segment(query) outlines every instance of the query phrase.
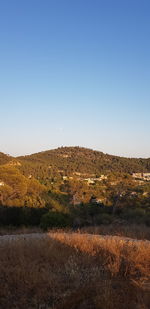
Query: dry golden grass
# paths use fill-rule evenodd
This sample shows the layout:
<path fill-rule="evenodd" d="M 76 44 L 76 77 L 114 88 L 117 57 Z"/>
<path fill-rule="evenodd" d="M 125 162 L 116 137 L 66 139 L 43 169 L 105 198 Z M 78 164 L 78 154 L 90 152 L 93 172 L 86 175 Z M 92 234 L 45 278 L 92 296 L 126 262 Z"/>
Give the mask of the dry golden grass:
<path fill-rule="evenodd" d="M 150 302 L 150 243 L 144 241 L 134 242 L 116 239 L 112 237 L 108 238 L 102 238 L 95 236 L 77 233 L 71 233 L 55 232 L 38 239 L 18 238 L 10 242 L 0 241 L 0 280 L 1 284 L 0 295 L 0 309 L 25 309 L 40 308 L 43 303 L 48 306 L 44 308 L 63 309 L 128 309 L 132 308 L 141 309 L 148 309 Z"/>
<path fill-rule="evenodd" d="M 81 231 L 83 233 L 99 234 L 104 235 L 114 235 L 124 237 L 129 237 L 131 238 L 144 240 L 145 239 L 150 240 L 150 227 L 140 224 L 118 224 L 114 223 L 109 225 L 105 225 L 86 227 L 82 228 Z"/>
<path fill-rule="evenodd" d="M 119 223 L 121 224 L 115 223 L 108 225 L 91 226 L 87 227 L 83 227 L 82 229 L 79 229 L 75 232 L 82 233 L 86 233 L 97 235 L 109 235 L 134 238 L 134 239 L 138 239 L 145 240 L 145 239 L 150 240 L 150 227 L 140 224 L 127 224 Z M 41 228 L 37 227 L 24 227 L 26 226 L 18 227 L 8 226 L 6 227 L 0 227 L 0 236 L 4 235 L 15 234 L 13 235 L 22 234 L 37 233 L 41 233 L 43 232 Z M 55 228 L 57 229 L 50 230 L 50 232 L 56 232 L 54 231 L 63 232 L 72 232 L 72 229 L 68 228 L 62 229 Z"/>

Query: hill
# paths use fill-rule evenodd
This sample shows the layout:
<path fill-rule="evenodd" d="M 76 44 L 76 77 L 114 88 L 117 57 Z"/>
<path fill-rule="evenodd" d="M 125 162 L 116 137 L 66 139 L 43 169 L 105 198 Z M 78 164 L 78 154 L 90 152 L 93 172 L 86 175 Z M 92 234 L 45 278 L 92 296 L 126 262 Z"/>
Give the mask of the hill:
<path fill-rule="evenodd" d="M 62 147 L 57 149 L 45 151 L 30 155 L 22 157 L 18 157 L 17 159 L 25 164 L 25 163 L 33 167 L 38 166 L 42 166 L 49 167 L 49 169 L 62 170 L 64 174 L 69 175 L 75 172 L 83 173 L 88 174 L 98 174 L 112 172 L 117 172 L 128 173 L 130 174 L 136 172 L 150 172 L 150 158 L 146 159 L 139 158 L 127 158 L 102 153 L 104 152 L 95 151 L 90 149 L 79 147 Z"/>
<path fill-rule="evenodd" d="M 0 178 L 0 224 L 28 225 L 41 224 L 44 229 L 48 226 L 62 227 L 74 224 L 75 226 L 94 225 L 105 223 L 109 223 L 117 219 L 129 220 L 134 222 L 150 224 L 150 181 L 135 179 L 130 175 L 135 172 L 150 172 L 150 159 L 125 158 L 111 155 L 85 148 L 75 147 L 62 147 L 57 149 L 42 152 L 26 156 L 14 158 L 1 153 Z M 43 211 L 47 213 L 45 217 Z M 16 207 L 14 211 L 12 207 Z"/>

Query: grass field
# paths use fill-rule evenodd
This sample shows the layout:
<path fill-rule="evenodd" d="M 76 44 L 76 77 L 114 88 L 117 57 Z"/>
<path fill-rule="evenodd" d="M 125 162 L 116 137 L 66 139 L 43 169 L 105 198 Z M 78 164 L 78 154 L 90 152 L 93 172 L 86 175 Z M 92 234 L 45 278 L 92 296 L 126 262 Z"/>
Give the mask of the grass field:
<path fill-rule="evenodd" d="M 126 308 L 148 309 L 150 302 L 150 244 L 146 241 L 129 241 L 118 239 L 114 237 L 101 238 L 97 236 L 77 233 L 69 233 L 58 232 L 49 234 L 42 239 L 20 239 L 16 237 L 16 241 L 0 241 L 0 280 L 1 284 L 0 293 L 0 309 L 23 309 L 42 308 L 65 309 L 86 309 L 90 308 L 103 309 Z"/>
<path fill-rule="evenodd" d="M 150 227 L 147 226 L 143 224 L 127 224 L 119 223 L 121 224 L 111 223 L 113 224 L 105 225 L 107 224 L 102 224 L 98 226 L 94 226 L 84 227 L 80 229 L 76 229 L 78 230 L 75 232 L 84 233 L 96 234 L 105 235 L 109 235 L 125 237 L 129 237 L 135 239 L 145 240 L 150 240 Z M 38 227 L 23 227 L 25 226 L 19 227 L 8 226 L 6 227 L 0 227 L 0 236 L 4 235 L 19 234 L 39 233 L 43 233 L 42 229 Z M 69 232 L 73 230 L 69 229 L 62 229 L 64 230 L 52 229 L 54 230 L 49 230 L 52 232 L 56 230 L 60 231 Z"/>
<path fill-rule="evenodd" d="M 105 235 L 112 235 L 116 236 L 134 238 L 132 239 L 146 240 L 144 239 L 150 240 L 150 227 L 147 226 L 143 224 L 138 225 L 138 224 L 111 224 L 107 225 L 101 225 L 93 227 L 88 227 L 82 228 L 81 232 L 84 233 L 84 232 L 87 233 Z"/>

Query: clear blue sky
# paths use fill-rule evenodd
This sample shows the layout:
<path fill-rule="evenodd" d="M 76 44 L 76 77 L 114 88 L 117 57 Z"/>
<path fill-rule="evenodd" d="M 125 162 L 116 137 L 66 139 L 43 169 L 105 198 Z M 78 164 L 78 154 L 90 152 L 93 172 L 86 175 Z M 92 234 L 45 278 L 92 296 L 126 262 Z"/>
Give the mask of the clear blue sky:
<path fill-rule="evenodd" d="M 0 0 L 0 117 L 0 151 L 14 155 L 28 154 L 61 146 L 76 145 L 92 148 L 112 154 L 116 154 L 131 157 L 150 157 L 150 22 L 150 0 L 14 0 Z"/>

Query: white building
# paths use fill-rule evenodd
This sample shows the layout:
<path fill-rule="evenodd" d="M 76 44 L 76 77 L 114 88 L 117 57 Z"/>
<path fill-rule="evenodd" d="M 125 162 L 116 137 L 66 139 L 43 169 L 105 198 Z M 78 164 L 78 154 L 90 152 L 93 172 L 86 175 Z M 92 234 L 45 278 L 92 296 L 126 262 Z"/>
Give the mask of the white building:
<path fill-rule="evenodd" d="M 132 176 L 133 178 L 138 179 L 150 181 L 150 173 L 133 173 Z"/>

